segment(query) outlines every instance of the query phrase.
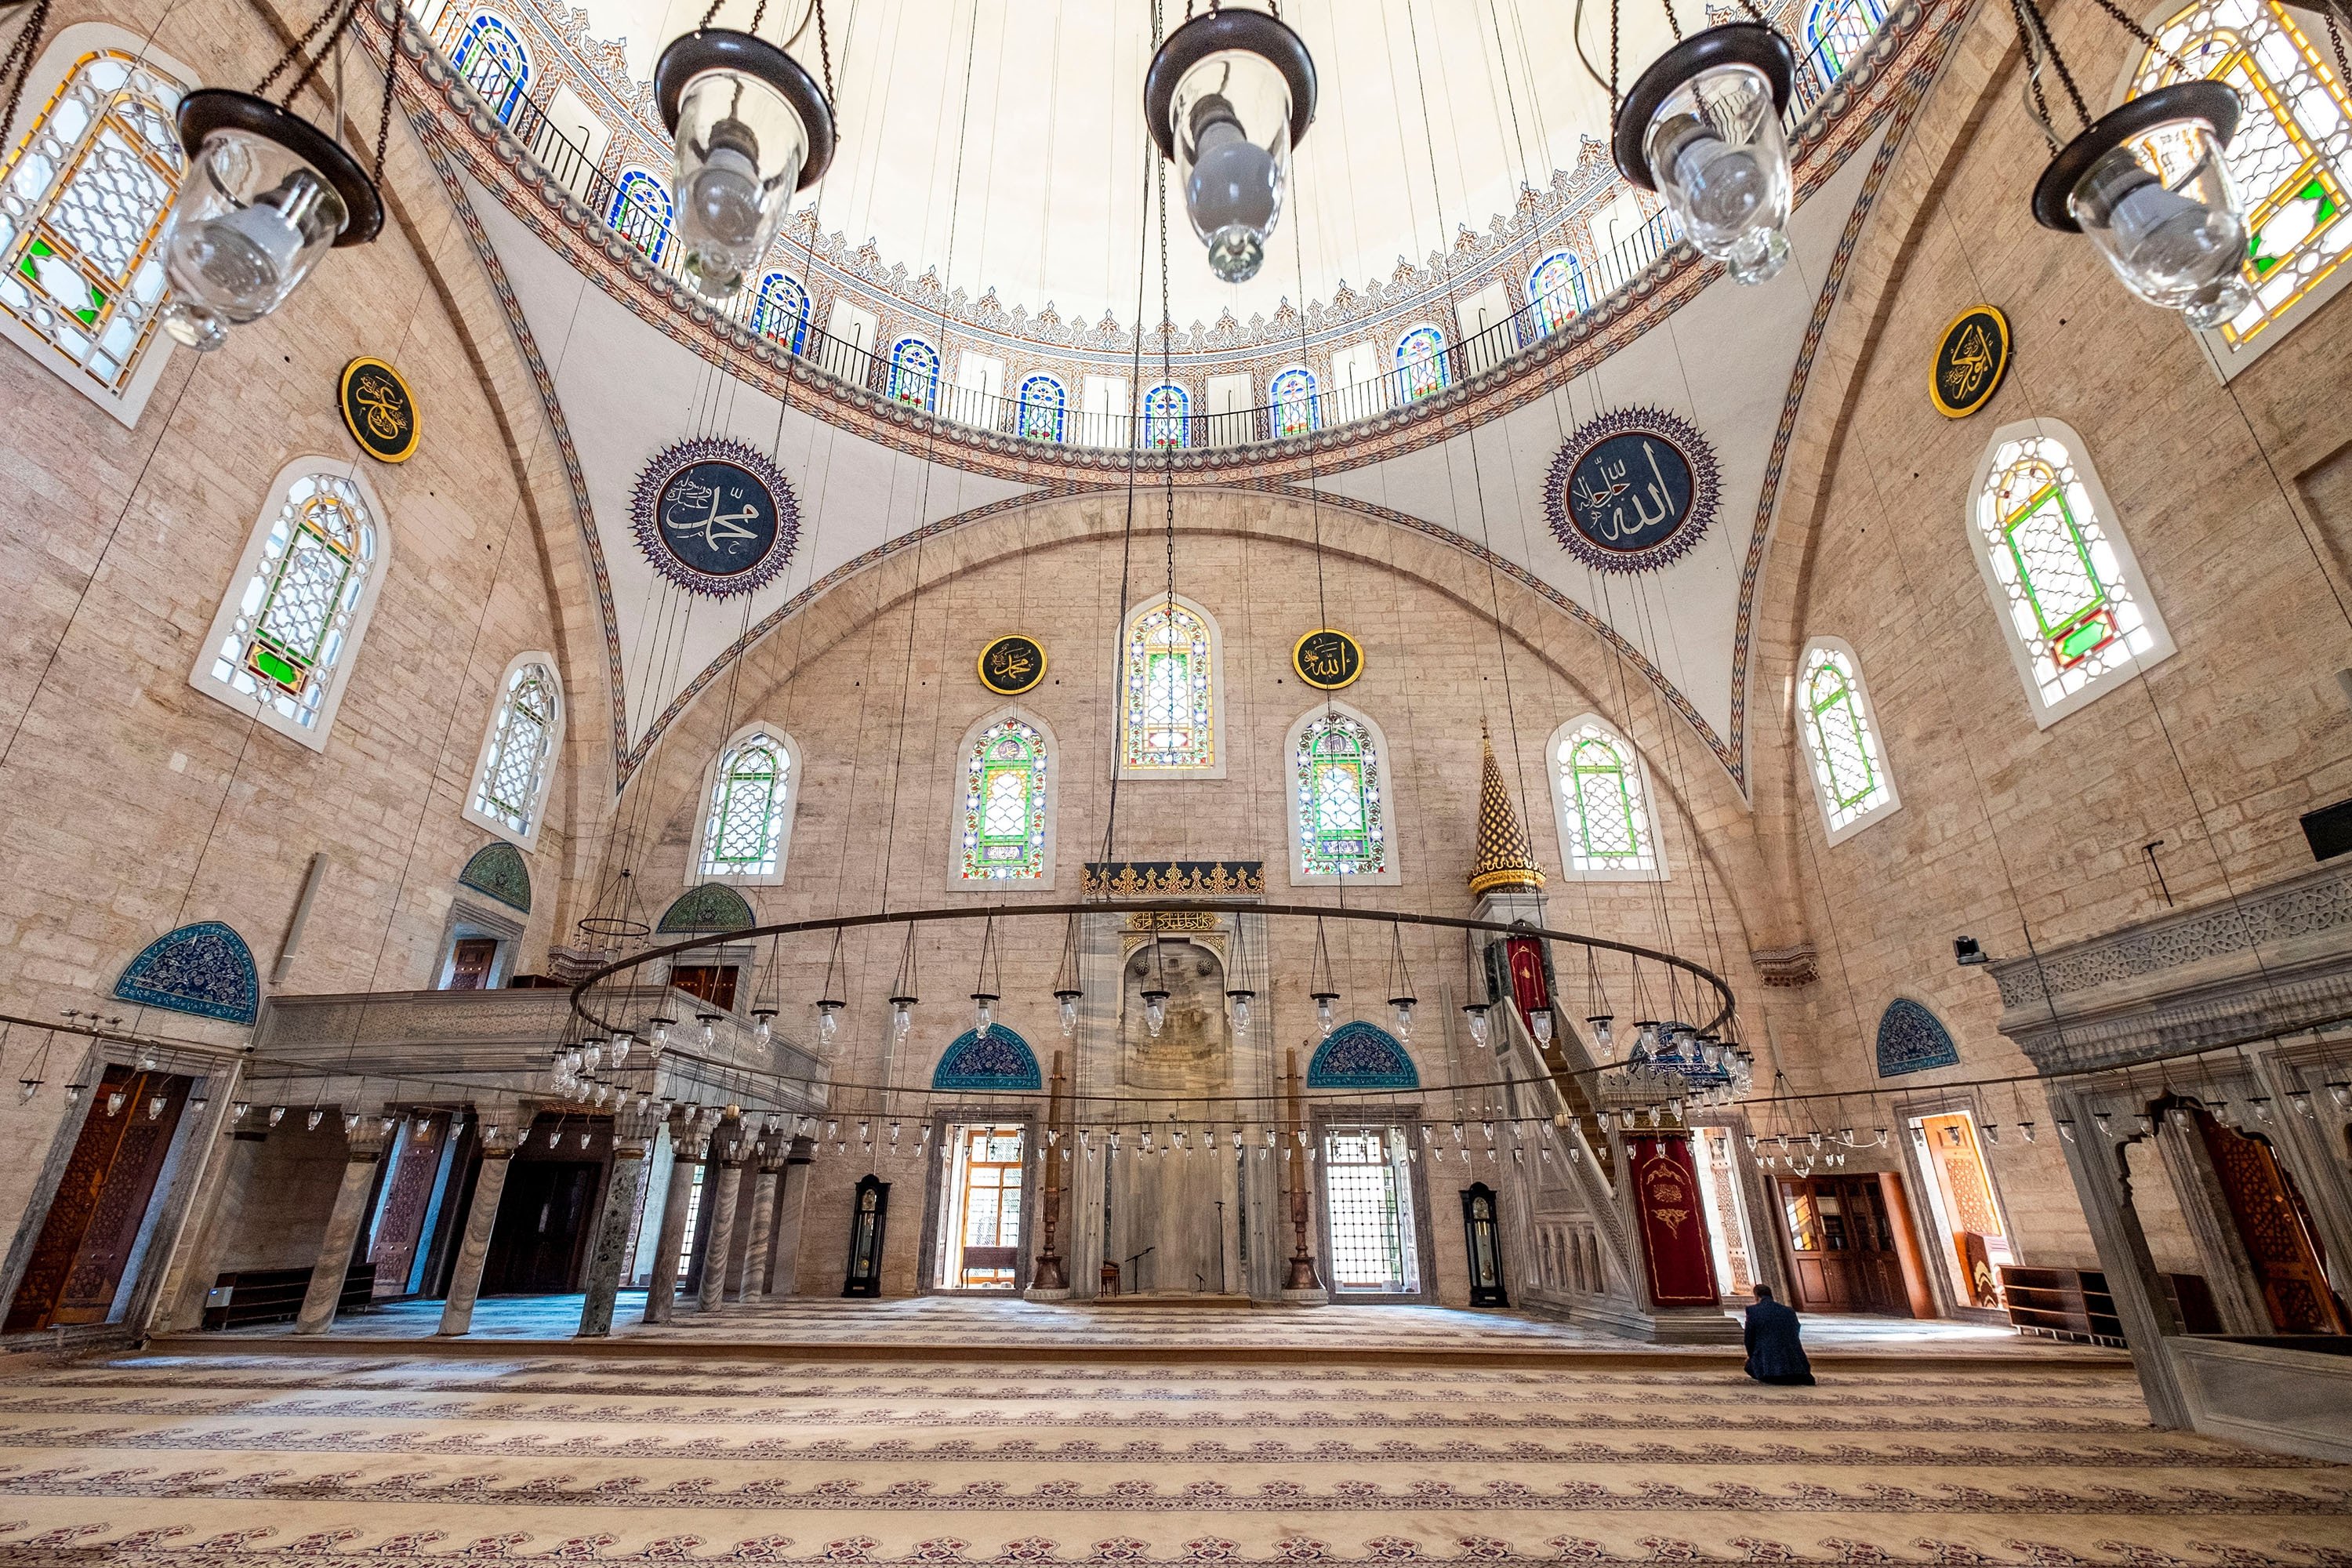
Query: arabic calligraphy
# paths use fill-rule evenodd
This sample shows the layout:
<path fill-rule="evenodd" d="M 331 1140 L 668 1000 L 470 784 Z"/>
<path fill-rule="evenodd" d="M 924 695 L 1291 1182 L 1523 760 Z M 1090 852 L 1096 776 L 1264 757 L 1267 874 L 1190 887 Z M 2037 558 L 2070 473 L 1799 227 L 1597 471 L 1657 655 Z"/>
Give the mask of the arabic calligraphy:
<path fill-rule="evenodd" d="M 1563 546 L 1594 569 L 1613 572 L 1643 571 L 1664 564 L 1687 550 L 1712 520 L 1719 488 L 1715 456 L 1704 437 L 1685 420 L 1655 409 L 1626 408 L 1598 417 L 1575 432 L 1556 456 L 1546 481 L 1545 508 L 1554 533 Z"/>
<path fill-rule="evenodd" d="M 1300 679 L 1308 685 L 1328 690 L 1342 689 L 1353 682 L 1361 672 L 1363 657 L 1360 646 L 1349 634 L 1331 628 L 1319 628 L 1304 635 L 1294 647 L 1294 667 Z"/>
<path fill-rule="evenodd" d="M 656 453 L 640 470 L 630 498 L 631 526 L 637 543 L 657 573 L 691 593 L 727 597 L 758 591 L 777 576 L 792 559 L 798 534 L 798 504 L 791 483 L 769 456 L 742 442 L 724 437 L 703 437 L 676 443 Z"/>
<path fill-rule="evenodd" d="M 1987 404 L 1998 388 L 2009 361 L 2011 340 L 2008 324 L 2002 313 L 1990 305 L 1978 305 L 1963 312 L 1948 325 L 1939 343 L 1930 372 L 1930 394 L 1937 408 L 1948 417 L 1963 417 Z"/>
<path fill-rule="evenodd" d="M 978 663 L 979 677 L 985 687 L 1001 695 L 1018 695 L 1034 688 L 1043 679 L 1047 660 L 1042 647 L 1034 639 L 1018 634 L 996 637 L 982 648 Z"/>
<path fill-rule="evenodd" d="M 663 489 L 657 510 L 661 536 L 671 551 L 691 568 L 714 575 L 730 575 L 757 564 L 775 540 L 775 505 L 765 486 L 745 470 L 727 462 L 704 460 L 678 471 Z"/>
<path fill-rule="evenodd" d="M 341 411 L 352 437 L 372 456 L 389 464 L 404 461 L 415 449 L 417 438 L 417 414 L 411 393 L 397 371 L 381 360 L 364 357 L 352 361 L 343 371 L 341 383 Z"/>

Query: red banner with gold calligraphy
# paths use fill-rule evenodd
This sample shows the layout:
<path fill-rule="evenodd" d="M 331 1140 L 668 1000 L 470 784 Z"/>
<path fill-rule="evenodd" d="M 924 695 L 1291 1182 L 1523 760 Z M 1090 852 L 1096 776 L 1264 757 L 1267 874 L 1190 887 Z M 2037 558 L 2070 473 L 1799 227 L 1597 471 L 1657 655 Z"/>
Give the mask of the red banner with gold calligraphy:
<path fill-rule="evenodd" d="M 1531 937 L 1513 936 L 1506 940 L 1506 950 L 1514 998 L 1524 1018 L 1534 1009 L 1549 1009 L 1550 1005 L 1542 951 L 1538 940 Z"/>
<path fill-rule="evenodd" d="M 1687 1138 L 1679 1134 L 1634 1136 L 1627 1141 L 1653 1302 L 1658 1307 L 1715 1305 L 1718 1298 L 1699 1188 Z"/>

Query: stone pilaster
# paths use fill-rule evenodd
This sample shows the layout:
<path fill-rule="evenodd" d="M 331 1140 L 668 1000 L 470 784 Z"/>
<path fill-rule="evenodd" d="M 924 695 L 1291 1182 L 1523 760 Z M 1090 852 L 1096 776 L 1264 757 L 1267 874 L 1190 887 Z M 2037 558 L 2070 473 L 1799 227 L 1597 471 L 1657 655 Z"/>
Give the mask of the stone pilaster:
<path fill-rule="evenodd" d="M 323 1335 L 331 1326 L 361 1228 L 364 1223 L 378 1166 L 389 1139 L 382 1121 L 390 1111 L 362 1113 L 348 1137 L 347 1163 L 295 1328 L 297 1334 Z"/>
<path fill-rule="evenodd" d="M 758 1301 L 766 1294 L 780 1177 L 788 1157 L 789 1141 L 774 1133 L 761 1142 L 739 1299 L 747 1303 Z"/>
<path fill-rule="evenodd" d="M 611 1334 L 615 1300 L 633 1222 L 642 1197 L 647 1156 L 660 1121 L 649 1109 L 617 1111 L 614 1120 L 614 1163 L 593 1243 L 578 1337 L 605 1337 Z"/>
<path fill-rule="evenodd" d="M 798 1263 L 803 1215 L 814 1157 L 814 1142 L 809 1137 L 792 1136 L 779 1188 L 768 1278 L 763 1288 L 765 1293 L 782 1296 L 798 1295 Z"/>
<path fill-rule="evenodd" d="M 699 1285 L 698 1306 L 701 1311 L 715 1311 L 723 1302 L 725 1284 L 734 1247 L 742 1170 L 747 1147 L 740 1122 L 722 1126 L 712 1139 L 716 1177 L 706 1176 L 705 1187 L 712 1215 Z"/>
<path fill-rule="evenodd" d="M 511 1115 L 499 1121 L 484 1117 L 481 1158 L 437 1334 L 461 1336 L 469 1331 L 496 1217 L 515 1149 L 514 1119 Z"/>
<path fill-rule="evenodd" d="M 649 1324 L 671 1322 L 674 1313 L 679 1258 L 686 1240 L 686 1221 L 696 1170 L 705 1155 L 709 1139 L 691 1111 L 674 1112 L 669 1125 L 674 1154 L 650 1274 L 643 1321 Z"/>

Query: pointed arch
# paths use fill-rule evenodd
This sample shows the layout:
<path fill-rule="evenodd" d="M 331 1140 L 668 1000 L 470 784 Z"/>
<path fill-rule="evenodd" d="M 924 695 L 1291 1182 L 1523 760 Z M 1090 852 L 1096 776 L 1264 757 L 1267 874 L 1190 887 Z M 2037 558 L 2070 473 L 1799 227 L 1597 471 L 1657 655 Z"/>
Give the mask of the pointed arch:
<path fill-rule="evenodd" d="M 1817 636 L 1808 642 L 1800 659 L 1795 696 L 1799 728 L 1811 764 L 1809 773 L 1832 845 L 1896 809 L 1900 804 L 1858 659 L 1850 645 L 1833 637 Z"/>
<path fill-rule="evenodd" d="M 771 270 L 761 280 L 755 300 L 752 323 L 754 331 L 785 346 L 793 354 L 803 353 L 812 308 L 807 291 L 798 279 L 783 270 Z"/>
<path fill-rule="evenodd" d="M 503 123 L 511 123 L 514 111 L 522 102 L 533 72 L 528 51 L 510 22 L 495 12 L 480 9 L 467 22 L 451 58 L 451 65 Z"/>
<path fill-rule="evenodd" d="M 1145 423 L 1144 444 L 1153 448 L 1180 447 L 1190 446 L 1190 397 L 1185 387 L 1172 383 L 1161 383 L 1147 390 L 1142 404 Z"/>
<path fill-rule="evenodd" d="M 993 1024 L 985 1036 L 970 1029 L 956 1037 L 943 1052 L 932 1076 L 931 1088 L 936 1090 L 992 1091 L 1038 1091 L 1043 1079 L 1036 1057 L 1025 1039 L 1004 1024 Z"/>
<path fill-rule="evenodd" d="M 750 885 L 774 885 L 782 882 L 801 786 L 800 752 L 794 740 L 779 727 L 755 721 L 740 728 L 720 750 L 707 771 L 688 879 L 692 884 L 715 880 Z"/>
<path fill-rule="evenodd" d="M 553 655 L 539 650 L 516 656 L 503 672 L 486 730 L 464 817 L 530 851 L 536 845 L 567 717 Z"/>
<path fill-rule="evenodd" d="M 1058 443 L 1066 438 L 1067 392 L 1058 378 L 1041 372 L 1027 376 L 1020 383 L 1016 411 L 1016 434 L 1024 439 Z"/>
<path fill-rule="evenodd" d="M 1269 396 L 1276 438 L 1286 438 L 1311 433 L 1321 426 L 1318 381 L 1310 370 L 1302 365 L 1294 365 L 1279 371 L 1270 383 Z"/>
<path fill-rule="evenodd" d="M 1399 402 L 1412 403 L 1444 390 L 1451 383 L 1451 368 L 1442 331 L 1434 325 L 1423 324 L 1409 330 L 1398 339 L 1393 354 Z"/>
<path fill-rule="evenodd" d="M 1586 713 L 1561 725 L 1549 739 L 1547 753 L 1564 876 L 1589 880 L 1664 880 L 1668 872 L 1653 806 L 1655 796 L 1642 757 L 1622 732 L 1598 713 Z"/>
<path fill-rule="evenodd" d="M 689 934 L 741 930 L 757 923 L 755 913 L 741 893 L 725 883 L 707 882 L 688 889 L 670 904 L 656 924 L 656 934 Z"/>
<path fill-rule="evenodd" d="M 606 214 L 606 225 L 658 265 L 665 258 L 674 227 L 675 209 L 670 191 L 663 178 L 647 168 L 635 167 L 623 171 Z"/>
<path fill-rule="evenodd" d="M 1810 0 L 1803 16 L 1804 47 L 1823 85 L 1835 82 L 1861 55 L 1885 20 L 1885 0 Z"/>
<path fill-rule="evenodd" d="M 1049 726 L 1028 710 L 1011 705 L 982 718 L 966 731 L 957 753 L 961 764 L 955 776 L 949 875 L 950 886 L 981 889 L 1052 889 L 1055 874 L 1055 805 L 1057 743 Z"/>
<path fill-rule="evenodd" d="M 1541 339 L 1562 330 L 1591 307 L 1590 291 L 1582 261 L 1571 251 L 1561 248 L 1546 257 L 1531 272 L 1527 289 L 1533 322 L 1533 336 Z"/>
<path fill-rule="evenodd" d="M 259 998 L 257 970 L 249 946 L 233 928 L 221 921 L 203 921 L 182 926 L 146 946 L 121 973 L 111 993 L 116 999 L 248 1026 L 256 1021 Z"/>
<path fill-rule="evenodd" d="M 887 395 L 892 400 L 930 411 L 936 411 L 942 358 L 935 347 L 919 336 L 905 335 L 895 341 L 889 353 Z"/>
<path fill-rule="evenodd" d="M 1213 615 L 1181 595 L 1156 597 L 1132 610 L 1123 635 L 1120 672 L 1121 725 L 1120 775 L 1217 779 L 1224 778 L 1222 636 Z"/>
<path fill-rule="evenodd" d="M 1908 997 L 1899 996 L 1891 1001 L 1883 1013 L 1876 1030 L 1874 1050 L 1877 1071 L 1884 1078 L 1957 1065 L 1959 1059 L 1955 1042 L 1943 1024 L 1927 1006 Z"/>
<path fill-rule="evenodd" d="M 1412 1089 L 1421 1087 L 1416 1066 L 1400 1041 L 1391 1033 L 1369 1022 L 1359 1020 L 1342 1024 L 1319 1044 L 1310 1061 L 1307 1079 L 1308 1089 Z"/>
<path fill-rule="evenodd" d="M 1393 769 L 1385 733 L 1367 713 L 1328 699 L 1303 713 L 1288 729 L 1283 753 L 1287 767 L 1290 884 L 1294 886 L 1345 884 L 1397 885 L 1401 879 L 1388 790 Z"/>

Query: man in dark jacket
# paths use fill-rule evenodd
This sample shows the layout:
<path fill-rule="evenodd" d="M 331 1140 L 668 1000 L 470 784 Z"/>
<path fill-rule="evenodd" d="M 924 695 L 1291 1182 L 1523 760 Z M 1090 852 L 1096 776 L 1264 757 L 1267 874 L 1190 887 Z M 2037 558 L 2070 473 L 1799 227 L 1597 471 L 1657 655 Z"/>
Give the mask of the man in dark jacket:
<path fill-rule="evenodd" d="M 1799 1316 L 1792 1309 L 1775 1300 L 1770 1287 L 1759 1284 L 1755 1288 L 1756 1303 L 1746 1310 L 1744 1340 L 1748 1354 L 1745 1370 L 1749 1378 L 1768 1384 L 1812 1386 L 1816 1382 L 1801 1343 Z"/>

